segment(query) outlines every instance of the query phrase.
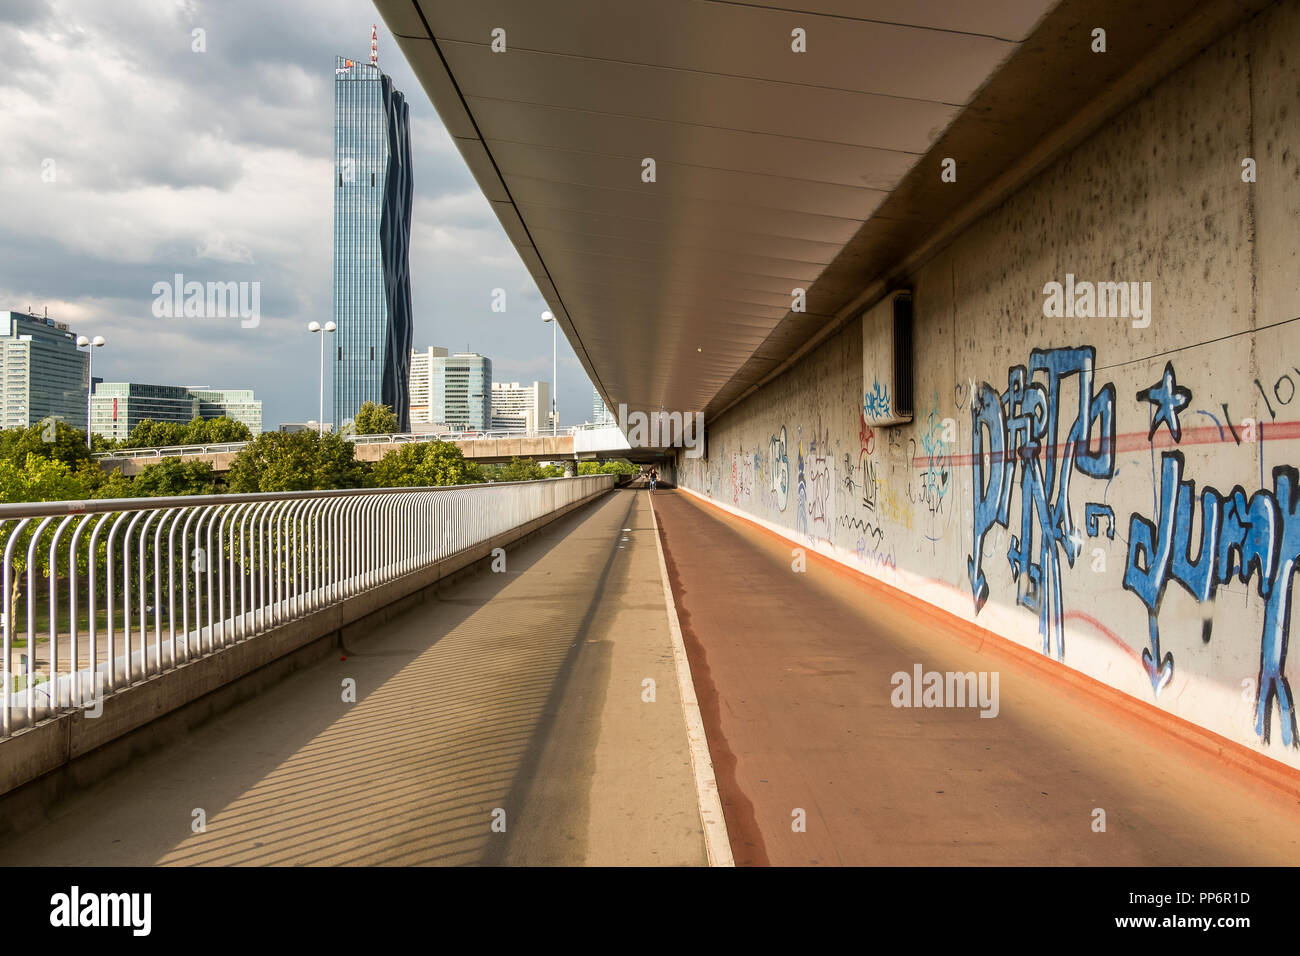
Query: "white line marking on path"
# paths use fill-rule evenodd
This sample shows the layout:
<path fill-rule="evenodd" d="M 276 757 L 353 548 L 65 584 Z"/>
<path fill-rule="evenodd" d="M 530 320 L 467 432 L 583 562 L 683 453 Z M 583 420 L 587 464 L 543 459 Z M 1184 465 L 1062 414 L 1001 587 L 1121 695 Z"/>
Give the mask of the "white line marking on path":
<path fill-rule="evenodd" d="M 653 503 L 649 501 L 672 642 L 679 688 L 697 790 L 697 798 L 704 834 L 708 859 L 711 866 L 735 866 L 715 777 L 670 583 Z"/>

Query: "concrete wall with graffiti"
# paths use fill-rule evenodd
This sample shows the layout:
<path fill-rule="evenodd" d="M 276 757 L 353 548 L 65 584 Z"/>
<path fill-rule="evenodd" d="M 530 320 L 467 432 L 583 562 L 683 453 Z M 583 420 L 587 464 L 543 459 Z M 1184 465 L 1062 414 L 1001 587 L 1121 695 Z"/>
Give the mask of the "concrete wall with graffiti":
<path fill-rule="evenodd" d="M 915 412 L 911 424 L 872 428 L 863 416 L 880 397 L 880 382 L 864 380 L 861 325 L 847 326 L 779 378 L 709 425 L 708 456 L 680 461 L 679 482 L 685 488 L 1143 700 L 1300 767 L 1287 649 L 1300 536 L 1300 58 L 1300 4 L 1278 4 L 1222 39 L 1060 159 L 908 277 L 915 301 Z"/>

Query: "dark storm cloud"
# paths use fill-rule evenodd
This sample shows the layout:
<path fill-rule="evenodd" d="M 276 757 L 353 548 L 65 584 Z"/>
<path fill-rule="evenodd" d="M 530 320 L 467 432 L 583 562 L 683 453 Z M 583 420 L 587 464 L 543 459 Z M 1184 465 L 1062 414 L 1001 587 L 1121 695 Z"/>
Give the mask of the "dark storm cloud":
<path fill-rule="evenodd" d="M 6 0 L 0 4 L 0 47 L 7 63 L 0 80 L 0 208 L 0 309 L 50 306 L 78 328 L 111 338 L 95 366 L 110 378 L 256 388 L 267 425 L 315 416 L 318 341 L 305 332 L 306 322 L 332 317 L 333 57 L 367 58 L 371 23 L 379 25 L 380 62 L 410 102 L 416 196 L 411 262 L 416 348 L 432 344 L 485 352 L 508 379 L 550 378 L 550 330 L 537 318 L 544 304 L 421 88 L 372 6 L 356 0 Z M 228 322 L 160 320 L 151 315 L 152 285 L 178 272 L 195 281 L 259 281 L 262 325 L 245 331 Z M 582 420 L 591 390 L 566 344 L 561 342 L 561 404 L 567 420 Z M 509 289 L 511 310 L 504 316 L 487 310 L 492 288 Z M 193 50 L 200 29 L 203 52 Z"/>
<path fill-rule="evenodd" d="M 0 24 L 13 24 L 19 26 L 29 26 L 39 23 L 51 14 L 44 0 L 6 0 L 0 7 Z"/>

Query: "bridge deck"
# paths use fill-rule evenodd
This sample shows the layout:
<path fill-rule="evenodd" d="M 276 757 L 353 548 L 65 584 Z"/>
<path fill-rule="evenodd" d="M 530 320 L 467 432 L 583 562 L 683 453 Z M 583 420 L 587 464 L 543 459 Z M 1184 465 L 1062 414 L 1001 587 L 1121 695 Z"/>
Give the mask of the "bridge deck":
<path fill-rule="evenodd" d="M 805 573 L 792 572 L 791 543 L 678 492 L 661 492 L 653 498 L 736 862 L 742 864 L 1254 864 L 1293 865 L 1300 856 L 1300 812 L 1295 795 L 1248 778 L 1180 738 L 1137 722 L 1083 689 L 1048 681 L 1021 658 L 986 642 L 978 653 L 946 627 L 923 619 L 891 592 L 810 555 Z M 985 720 L 969 708 L 894 708 L 891 675 L 920 663 L 927 671 L 999 671 L 1000 714 Z M 806 810 L 807 831 L 793 832 L 794 808 Z M 1105 810 L 1106 832 L 1092 831 L 1096 808 Z"/>
<path fill-rule="evenodd" d="M 737 863 L 744 864 L 1292 864 L 1300 851 L 1300 813 L 1295 794 L 1250 778 L 1175 736 L 1139 723 L 1076 686 L 1045 680 L 1039 670 L 990 641 L 975 651 L 944 624 L 919 619 L 902 599 L 811 557 L 805 574 L 791 572 L 791 544 L 676 492 L 618 491 L 558 522 L 508 555 L 508 572 L 473 577 L 380 629 L 338 659 L 311 668 L 51 810 L 49 822 L 0 845 L 0 864 L 371 864 L 478 863 L 703 864 L 705 853 L 648 506 L 655 505 Z M 926 671 L 998 671 L 1000 711 L 994 720 L 963 708 L 893 708 L 891 675 L 920 663 Z M 340 701 L 341 681 L 357 681 L 358 703 Z M 190 832 L 194 808 L 207 812 L 206 833 Z M 656 680 L 656 703 L 641 701 L 645 677 Z M 496 808 L 505 809 L 506 833 L 490 829 Z M 806 833 L 791 828 L 795 808 L 806 811 Z M 1096 809 L 1105 810 L 1106 832 L 1093 832 Z"/>
<path fill-rule="evenodd" d="M 448 588 L 439 600 L 418 607 L 349 648 L 345 659 L 326 660 L 200 727 L 183 742 L 138 760 L 107 780 L 51 809 L 49 823 L 0 843 L 0 864 L 81 865 L 188 864 L 703 864 L 705 849 L 677 684 L 648 498 L 644 493 L 615 492 L 553 524 L 509 554 L 506 573 L 483 573 Z M 356 679 L 357 703 L 341 701 L 343 679 Z M 206 833 L 190 832 L 195 807 L 206 812 Z M 642 702 L 642 680 L 656 680 L 656 703 Z M 496 808 L 505 809 L 505 834 L 491 831 Z"/>

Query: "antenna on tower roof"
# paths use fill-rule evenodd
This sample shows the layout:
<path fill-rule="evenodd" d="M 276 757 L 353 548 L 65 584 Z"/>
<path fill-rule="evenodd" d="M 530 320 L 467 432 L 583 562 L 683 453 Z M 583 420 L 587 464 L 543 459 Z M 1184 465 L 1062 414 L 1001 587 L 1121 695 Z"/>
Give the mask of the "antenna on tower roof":
<path fill-rule="evenodd" d="M 372 25 L 372 32 L 371 43 L 370 60 L 371 64 L 377 66 L 377 25 Z"/>

